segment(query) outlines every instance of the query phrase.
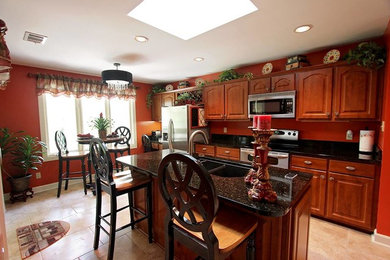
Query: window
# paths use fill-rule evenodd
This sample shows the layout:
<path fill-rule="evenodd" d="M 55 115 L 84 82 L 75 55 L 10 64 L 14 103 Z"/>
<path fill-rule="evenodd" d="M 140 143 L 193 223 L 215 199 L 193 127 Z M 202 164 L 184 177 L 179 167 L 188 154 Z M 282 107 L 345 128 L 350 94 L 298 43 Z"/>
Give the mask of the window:
<path fill-rule="evenodd" d="M 91 119 L 98 117 L 101 112 L 103 116 L 113 119 L 113 124 L 112 129 L 108 129 L 109 132 L 114 130 L 120 126 L 125 126 L 130 129 L 132 136 L 130 142 L 130 147 L 137 148 L 136 137 L 135 99 L 126 100 L 115 98 L 108 99 L 104 98 L 99 99 L 92 97 L 88 97 L 76 98 L 72 96 L 59 96 L 55 97 L 50 94 L 44 94 L 38 97 L 39 101 L 39 107 L 41 134 L 42 141 L 46 143 L 48 147 L 47 151 L 46 160 L 50 160 L 55 159 L 58 152 L 55 142 L 55 132 L 59 130 L 63 131 L 67 139 L 68 151 L 75 151 L 79 149 L 88 150 L 88 145 L 79 145 L 76 137 L 78 133 L 90 133 L 95 136 L 98 136 L 98 131 L 91 128 Z"/>

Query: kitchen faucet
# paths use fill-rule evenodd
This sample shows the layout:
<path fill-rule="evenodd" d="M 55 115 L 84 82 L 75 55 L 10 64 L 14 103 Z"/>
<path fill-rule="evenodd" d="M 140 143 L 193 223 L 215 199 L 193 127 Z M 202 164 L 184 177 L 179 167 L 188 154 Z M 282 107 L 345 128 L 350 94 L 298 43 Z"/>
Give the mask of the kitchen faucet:
<path fill-rule="evenodd" d="M 191 135 L 188 142 L 188 153 L 192 156 L 194 152 L 194 139 L 196 135 L 201 134 L 199 135 L 203 136 L 205 144 L 209 144 L 209 142 L 207 136 L 205 132 L 200 130 L 195 130 Z"/>

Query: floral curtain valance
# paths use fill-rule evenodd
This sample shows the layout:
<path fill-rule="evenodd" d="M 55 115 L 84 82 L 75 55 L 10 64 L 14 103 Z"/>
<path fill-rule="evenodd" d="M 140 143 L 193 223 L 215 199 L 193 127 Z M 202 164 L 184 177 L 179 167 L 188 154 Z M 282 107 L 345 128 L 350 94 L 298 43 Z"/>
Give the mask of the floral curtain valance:
<path fill-rule="evenodd" d="M 82 79 L 77 79 L 58 75 L 40 74 L 30 74 L 29 72 L 28 76 L 36 78 L 37 80 L 36 88 L 38 95 L 45 93 L 50 93 L 54 95 L 73 95 L 77 97 L 87 96 L 102 97 L 109 97 L 107 98 L 116 97 L 126 99 L 135 98 L 136 94 L 136 88 L 132 83 L 127 90 L 117 90 L 109 88 L 106 84 L 96 80 Z"/>

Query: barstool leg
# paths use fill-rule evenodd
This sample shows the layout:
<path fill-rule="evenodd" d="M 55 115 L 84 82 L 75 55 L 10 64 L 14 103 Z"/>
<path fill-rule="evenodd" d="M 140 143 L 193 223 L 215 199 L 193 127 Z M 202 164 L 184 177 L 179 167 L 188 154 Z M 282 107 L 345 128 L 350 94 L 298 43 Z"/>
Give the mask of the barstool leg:
<path fill-rule="evenodd" d="M 109 250 L 107 259 L 113 259 L 115 243 L 116 224 L 117 204 L 116 198 L 116 194 L 111 194 L 111 208 L 110 223 L 110 227 L 109 246 Z"/>
<path fill-rule="evenodd" d="M 69 189 L 68 188 L 69 175 L 70 169 L 70 161 L 68 160 L 66 160 L 66 175 L 65 186 L 65 190 Z"/>
<path fill-rule="evenodd" d="M 133 191 L 130 191 L 128 194 L 129 206 L 130 216 L 130 220 L 132 224 L 131 225 L 131 229 L 134 229 L 134 213 L 133 206 L 134 208 L 133 195 Z"/>
<path fill-rule="evenodd" d="M 117 152 L 114 152 L 115 161 L 116 171 L 118 174 L 119 170 L 119 165 L 116 159 L 117 159 L 118 155 L 117 157 Z"/>
<path fill-rule="evenodd" d="M 101 217 L 102 196 L 102 194 L 101 189 L 99 185 L 95 185 L 97 186 L 96 189 L 97 194 L 96 195 L 96 208 L 95 225 L 95 229 L 94 242 L 93 247 L 95 251 L 98 248 L 99 244 L 100 231 Z"/>
<path fill-rule="evenodd" d="M 85 158 L 81 159 L 82 169 L 82 175 L 84 190 L 85 195 L 87 194 L 87 190 L 86 175 L 85 163 L 85 159 L 83 159 Z"/>
<path fill-rule="evenodd" d="M 59 170 L 58 183 L 57 198 L 59 198 L 61 193 L 62 183 L 62 176 L 63 166 L 63 162 L 61 158 L 59 158 Z"/>
<path fill-rule="evenodd" d="M 124 167 L 122 163 L 120 163 L 121 167 L 121 171 L 124 171 Z M 121 150 L 120 155 L 123 156 L 123 152 Z"/>
<path fill-rule="evenodd" d="M 148 223 L 148 233 L 149 243 L 152 243 L 153 241 L 153 237 L 152 222 L 153 218 L 152 211 L 152 192 L 151 181 L 147 186 L 147 205 Z"/>
<path fill-rule="evenodd" d="M 172 220 L 170 214 L 167 213 L 165 219 L 165 259 L 168 260 L 173 260 L 174 258 L 174 248 L 173 233 L 173 229 L 172 224 L 173 226 Z"/>

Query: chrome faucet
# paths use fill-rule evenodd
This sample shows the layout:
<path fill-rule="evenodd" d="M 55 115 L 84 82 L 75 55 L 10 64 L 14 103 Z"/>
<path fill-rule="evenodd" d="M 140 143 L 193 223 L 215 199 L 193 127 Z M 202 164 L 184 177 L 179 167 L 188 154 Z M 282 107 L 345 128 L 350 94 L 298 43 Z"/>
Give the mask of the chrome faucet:
<path fill-rule="evenodd" d="M 204 140 L 205 144 L 209 144 L 209 142 L 207 136 L 205 132 L 200 130 L 195 130 L 191 135 L 188 142 L 188 153 L 192 156 L 194 152 L 194 140 L 195 136 L 199 134 L 202 135 Z"/>

